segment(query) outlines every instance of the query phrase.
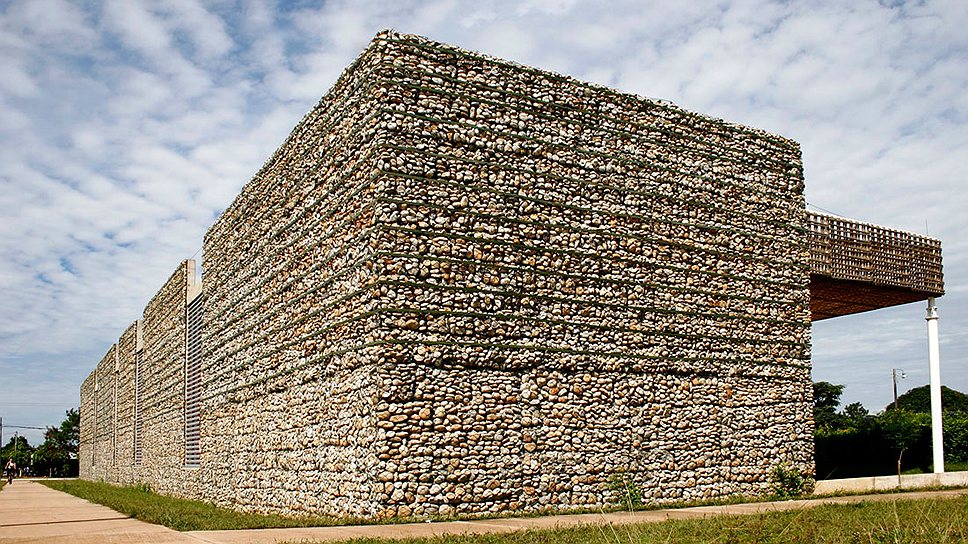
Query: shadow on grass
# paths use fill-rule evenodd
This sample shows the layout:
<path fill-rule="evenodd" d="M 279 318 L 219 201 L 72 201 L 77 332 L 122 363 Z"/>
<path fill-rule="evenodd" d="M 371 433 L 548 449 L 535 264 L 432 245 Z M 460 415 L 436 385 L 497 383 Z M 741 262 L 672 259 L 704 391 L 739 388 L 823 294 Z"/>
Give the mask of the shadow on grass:
<path fill-rule="evenodd" d="M 291 517 L 245 513 L 215 506 L 206 502 L 170 497 L 152 492 L 143 486 L 117 486 L 105 483 L 80 480 L 40 481 L 40 483 L 49 487 L 110 508 L 121 513 L 146 522 L 163 525 L 179 531 L 244 529 L 294 527 L 328 526 L 363 522 L 356 519 L 324 517 Z"/>

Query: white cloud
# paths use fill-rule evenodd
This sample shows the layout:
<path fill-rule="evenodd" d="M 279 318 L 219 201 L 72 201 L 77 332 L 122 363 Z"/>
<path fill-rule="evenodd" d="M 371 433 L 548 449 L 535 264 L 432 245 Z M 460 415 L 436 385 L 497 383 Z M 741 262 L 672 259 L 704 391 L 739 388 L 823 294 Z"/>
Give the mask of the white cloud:
<path fill-rule="evenodd" d="M 107 0 L 104 5 L 103 18 L 105 23 L 121 40 L 127 47 L 151 57 L 164 57 L 172 52 L 171 35 L 163 20 L 151 12 L 146 5 L 137 0 Z"/>
<path fill-rule="evenodd" d="M 88 23 L 86 15 L 78 6 L 62 0 L 33 0 L 35 1 L 14 3 L 6 13 L 5 22 L 9 36 L 21 36 L 35 45 L 66 50 L 72 47 L 87 47 L 98 38 Z"/>
<path fill-rule="evenodd" d="M 193 45 L 196 54 L 201 58 L 208 61 L 214 60 L 227 54 L 233 47 L 233 40 L 227 35 L 225 20 L 207 10 L 204 5 L 193 0 L 169 0 L 163 4 L 162 8 L 167 12 L 174 28 L 187 34 Z"/>

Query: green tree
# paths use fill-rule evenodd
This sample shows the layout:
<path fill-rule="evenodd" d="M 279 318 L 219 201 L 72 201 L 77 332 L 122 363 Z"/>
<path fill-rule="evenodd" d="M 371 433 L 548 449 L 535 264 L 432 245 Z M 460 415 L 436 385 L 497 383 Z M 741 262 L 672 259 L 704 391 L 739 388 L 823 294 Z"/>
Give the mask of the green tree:
<path fill-rule="evenodd" d="M 924 434 L 930 431 L 930 418 L 927 414 L 915 413 L 902 410 L 894 410 L 882 413 L 877 420 L 884 437 L 894 448 L 898 452 L 897 469 L 899 478 L 902 468 L 902 462 L 904 453 L 918 442 Z"/>
<path fill-rule="evenodd" d="M 848 420 L 855 421 L 863 420 L 871 416 L 869 412 L 860 402 L 855 402 L 847 405 L 843 410 L 843 414 Z"/>
<path fill-rule="evenodd" d="M 830 430 L 844 426 L 844 417 L 836 411 L 840 404 L 840 398 L 844 390 L 844 386 L 823 381 L 813 383 L 814 403 L 814 419 L 817 430 Z"/>
<path fill-rule="evenodd" d="M 23 436 L 15 435 L 10 438 L 7 444 L 0 449 L 0 458 L 5 466 L 8 459 L 13 459 L 19 468 L 23 468 L 30 465 L 31 461 L 31 454 L 34 452 L 34 448 L 30 446 L 28 440 Z"/>
<path fill-rule="evenodd" d="M 853 429 L 864 432 L 869 430 L 876 425 L 876 420 L 862 404 L 857 402 L 846 405 L 842 412 L 843 419 L 848 426 Z"/>
<path fill-rule="evenodd" d="M 79 437 L 79 428 L 80 418 L 77 409 L 68 409 L 64 421 L 57 427 L 48 427 L 45 433 L 45 440 L 37 449 L 35 453 L 35 473 L 42 474 L 65 476 L 76 476 L 77 456 Z"/>
<path fill-rule="evenodd" d="M 898 409 L 916 413 L 930 413 L 931 409 L 930 390 L 929 384 L 911 389 L 898 397 Z M 961 411 L 968 412 L 968 395 L 942 385 L 941 389 L 942 405 L 944 411 Z M 887 411 L 894 410 L 894 406 L 892 402 L 884 409 Z"/>
<path fill-rule="evenodd" d="M 65 412 L 66 416 L 64 421 L 57 428 L 53 427 L 49 427 L 45 436 L 45 442 L 52 442 L 53 446 L 64 453 L 70 458 L 76 458 L 78 450 L 79 438 L 79 430 L 80 418 L 78 410 L 72 408 Z"/>

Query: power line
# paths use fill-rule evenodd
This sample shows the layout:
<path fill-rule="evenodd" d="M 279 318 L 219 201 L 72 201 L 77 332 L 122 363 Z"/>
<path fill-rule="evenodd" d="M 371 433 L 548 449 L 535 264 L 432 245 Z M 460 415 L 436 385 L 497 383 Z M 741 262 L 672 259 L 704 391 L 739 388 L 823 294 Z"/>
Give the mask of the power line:
<path fill-rule="evenodd" d="M 58 403 L 52 402 L 12 402 L 0 401 L 0 406 L 57 406 L 55 407 L 71 406 L 75 403 L 72 402 L 62 402 Z"/>
<path fill-rule="evenodd" d="M 44 430 L 46 430 L 46 427 L 26 426 L 16 425 L 12 425 L 8 424 L 7 427 L 19 429 Z M 0 446 L 4 445 L 3 444 L 3 431 L 4 425 L 2 416 L 0 416 Z M 18 434 L 15 430 L 15 436 Z"/>

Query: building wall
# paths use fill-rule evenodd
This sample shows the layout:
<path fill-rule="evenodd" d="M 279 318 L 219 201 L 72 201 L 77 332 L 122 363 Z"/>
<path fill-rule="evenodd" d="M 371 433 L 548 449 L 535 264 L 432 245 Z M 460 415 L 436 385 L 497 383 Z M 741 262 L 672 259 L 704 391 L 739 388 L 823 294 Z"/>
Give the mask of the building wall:
<path fill-rule="evenodd" d="M 244 510 L 365 515 L 375 510 L 370 483 L 375 429 L 372 404 L 377 393 L 372 378 L 376 358 L 371 335 L 376 323 L 371 282 L 374 255 L 371 243 L 376 164 L 381 150 L 381 118 L 373 107 L 383 90 L 373 74 L 383 60 L 383 46 L 367 50 L 297 128 L 283 146 L 212 227 L 205 239 L 205 388 L 203 404 L 203 472 L 214 485 L 203 485 L 205 499 Z M 217 485 L 217 481 L 234 483 L 230 489 Z"/>
<path fill-rule="evenodd" d="M 136 354 L 138 330 L 138 321 L 130 325 L 120 337 L 117 344 L 118 360 L 117 381 L 116 436 L 114 440 L 116 445 L 115 470 L 111 477 L 112 481 L 127 483 L 133 483 L 137 482 L 137 476 L 134 472 L 134 416 L 135 404 L 134 399 Z"/>
<path fill-rule="evenodd" d="M 115 357 L 116 345 L 112 345 L 95 369 L 94 412 L 95 421 L 92 466 L 92 478 L 109 480 L 115 465 L 116 458 L 114 453 L 115 405 L 114 401 L 115 379 Z"/>
<path fill-rule="evenodd" d="M 141 349 L 144 386 L 144 399 L 140 408 L 143 421 L 142 447 L 144 452 L 142 463 L 136 465 L 134 455 L 135 393 L 136 360 L 138 348 L 138 322 L 130 325 L 81 387 L 81 403 L 80 474 L 81 478 L 123 483 L 147 483 L 159 491 L 184 496 L 197 495 L 191 483 L 195 473 L 184 470 L 183 405 L 184 399 L 185 313 L 189 269 L 194 266 L 192 261 L 183 261 L 148 304 L 143 312 Z"/>
<path fill-rule="evenodd" d="M 96 375 L 96 369 L 83 381 L 80 389 L 79 424 L 79 446 L 78 451 L 79 477 L 88 480 L 95 480 L 93 467 L 94 463 L 94 448 L 96 432 L 94 404 L 94 398 Z"/>
<path fill-rule="evenodd" d="M 378 359 L 371 332 L 376 326 L 370 285 L 375 257 L 371 241 L 376 172 L 383 143 L 380 113 L 372 107 L 384 91 L 372 74 L 383 60 L 382 47 L 372 47 L 362 55 L 304 120 L 211 228 L 205 242 L 201 441 L 202 460 L 198 468 L 184 468 L 185 312 L 187 263 L 182 265 L 147 306 L 143 319 L 145 383 L 143 462 L 115 472 L 83 469 L 82 477 L 146 483 L 164 493 L 201 499 L 243 510 L 296 513 L 369 514 L 378 510 L 372 499 L 373 442 L 376 431 L 373 406 L 377 393 L 372 377 Z M 93 410 L 93 396 L 88 387 L 82 388 L 82 412 Z M 95 423 L 85 416 L 82 428 Z M 133 406 L 133 394 L 123 398 Z"/>
<path fill-rule="evenodd" d="M 114 433 L 102 404 L 114 396 L 104 361 L 82 387 L 82 477 L 149 484 L 160 490 L 247 511 L 371 516 L 448 514 L 597 506 L 611 500 L 604 483 L 625 473 L 649 501 L 687 500 L 766 491 L 769 470 L 783 461 L 812 470 L 811 384 L 809 374 L 809 323 L 802 173 L 799 148 L 789 140 L 652 101 L 409 36 L 385 32 L 356 60 L 206 234 L 202 352 L 201 464 L 184 469 L 185 311 L 190 263 L 183 263 L 145 310 L 143 324 L 146 383 L 144 457 L 140 467 L 132 462 L 133 387 L 130 327 L 118 347 L 118 468 L 101 467 L 105 437 Z"/>
<path fill-rule="evenodd" d="M 179 496 L 196 497 L 198 492 L 193 484 L 197 471 L 185 468 L 184 412 L 185 390 L 185 318 L 190 274 L 195 263 L 184 260 L 147 305 L 143 314 L 143 347 L 142 360 L 144 387 L 143 413 L 142 462 L 137 471 L 139 481 L 150 484 L 157 491 Z"/>
<path fill-rule="evenodd" d="M 393 117 L 392 156 L 383 172 L 386 190 L 377 207 L 382 258 L 378 281 L 388 289 L 380 302 L 387 345 L 380 376 L 389 392 L 378 405 L 383 514 L 423 514 L 598 506 L 609 499 L 602 483 L 623 472 L 641 488 L 645 500 L 689 500 L 768 491 L 769 470 L 784 461 L 812 471 L 811 381 L 809 374 L 809 317 L 800 150 L 795 142 L 647 100 L 415 38 L 389 35 L 395 60 L 384 74 L 399 102 L 383 106 Z"/>

